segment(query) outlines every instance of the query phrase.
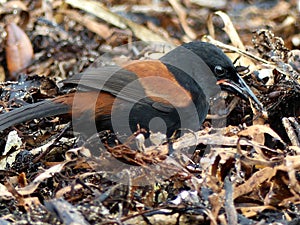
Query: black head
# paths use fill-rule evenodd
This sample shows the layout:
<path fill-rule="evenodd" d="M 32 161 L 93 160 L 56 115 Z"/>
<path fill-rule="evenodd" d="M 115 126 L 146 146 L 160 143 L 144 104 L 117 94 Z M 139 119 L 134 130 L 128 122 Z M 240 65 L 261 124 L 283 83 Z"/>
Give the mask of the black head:
<path fill-rule="evenodd" d="M 189 50 L 190 50 L 197 55 L 207 64 L 218 80 L 223 78 L 232 79 L 232 74 L 236 74 L 236 70 L 230 59 L 225 55 L 221 49 L 212 44 L 204 42 L 197 41 L 193 41 L 195 42 L 186 43 L 181 46 L 184 47 Z"/>
<path fill-rule="evenodd" d="M 195 42 L 186 43 L 181 46 L 191 51 L 199 56 L 208 66 L 215 76 L 217 80 L 217 84 L 219 84 L 222 89 L 230 92 L 244 99 L 252 99 L 256 106 L 258 110 L 263 110 L 263 106 L 242 78 L 241 78 L 231 60 L 225 55 L 221 49 L 212 44 L 204 42 L 198 41 L 193 41 Z"/>

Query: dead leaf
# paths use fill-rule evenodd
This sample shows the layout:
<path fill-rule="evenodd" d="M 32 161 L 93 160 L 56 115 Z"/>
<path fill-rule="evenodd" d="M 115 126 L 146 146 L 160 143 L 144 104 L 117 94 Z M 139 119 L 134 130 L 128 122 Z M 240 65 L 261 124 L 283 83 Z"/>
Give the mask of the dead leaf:
<path fill-rule="evenodd" d="M 19 195 L 28 195 L 33 193 L 42 181 L 43 181 L 48 178 L 51 178 L 55 173 L 59 173 L 69 161 L 66 161 L 64 162 L 51 167 L 39 175 L 27 186 L 23 188 L 16 189 Z"/>
<path fill-rule="evenodd" d="M 33 48 L 31 44 L 31 42 L 25 32 L 14 23 L 11 23 L 6 26 L 7 35 L 6 42 L 5 50 L 6 48 L 6 58 L 8 69 L 12 79 L 15 79 L 15 74 L 21 70 L 27 67 L 31 62 L 33 58 Z"/>
<path fill-rule="evenodd" d="M 215 16 L 219 16 L 222 20 L 224 24 L 224 27 L 222 28 L 229 37 L 233 45 L 234 46 L 242 50 L 245 50 L 245 47 L 240 38 L 231 20 L 227 14 L 221 11 L 217 11 L 209 16 L 207 23 L 209 33 L 214 39 L 215 37 L 215 31 L 213 23 L 213 17 Z"/>
<path fill-rule="evenodd" d="M 272 178 L 276 173 L 276 169 L 268 167 L 267 167 L 260 170 L 255 173 L 243 184 L 237 187 L 235 187 L 234 192 L 234 199 L 235 199 L 252 191 L 254 187 L 258 186 L 259 185 L 265 181 Z"/>
<path fill-rule="evenodd" d="M 105 39 L 109 38 L 112 34 L 112 32 L 106 24 L 100 23 L 87 16 L 82 15 L 78 12 L 74 10 L 60 10 L 59 13 L 61 13 L 69 17 L 70 19 L 75 21 L 83 25 L 91 31 L 95 33 L 101 37 Z"/>
<path fill-rule="evenodd" d="M 179 2 L 180 1 L 174 0 L 168 0 L 168 1 L 172 6 L 174 10 L 177 14 L 179 18 L 180 22 L 181 25 L 183 29 L 187 35 L 190 39 L 191 40 L 197 39 L 196 38 L 197 36 L 195 32 L 188 26 L 187 21 L 187 15 L 184 8 L 183 7 Z"/>
<path fill-rule="evenodd" d="M 109 23 L 122 29 L 130 28 L 135 35 L 137 37 L 143 41 L 148 42 L 166 42 L 167 40 L 159 35 L 154 33 L 145 27 L 125 18 L 122 17 L 112 12 L 102 4 L 99 2 L 87 0 L 86 1 L 74 0 L 66 0 L 67 3 L 76 8 L 82 9 L 83 10 L 96 16 Z"/>
<path fill-rule="evenodd" d="M 276 210 L 276 208 L 272 206 L 266 205 L 268 206 L 254 206 L 250 207 L 252 206 L 241 207 L 237 207 L 237 209 L 241 210 L 242 213 L 245 217 L 250 218 L 248 217 L 253 217 L 257 215 L 263 211 L 268 209 L 271 210 Z"/>
<path fill-rule="evenodd" d="M 271 129 L 268 125 L 253 125 L 251 126 L 246 128 L 246 129 L 239 132 L 238 135 L 241 136 L 247 137 L 247 136 L 252 138 L 252 140 L 262 145 L 266 144 L 265 143 L 265 139 L 264 134 L 266 133 L 273 137 L 273 138 L 282 142 L 283 143 L 284 143 L 283 141 L 278 134 Z"/>

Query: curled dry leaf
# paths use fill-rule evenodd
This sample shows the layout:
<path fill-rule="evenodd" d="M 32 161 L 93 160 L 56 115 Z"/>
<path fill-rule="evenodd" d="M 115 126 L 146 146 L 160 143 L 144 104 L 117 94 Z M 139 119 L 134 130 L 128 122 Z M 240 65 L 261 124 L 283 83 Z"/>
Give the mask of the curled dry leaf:
<path fill-rule="evenodd" d="M 221 11 L 217 11 L 217 12 L 211 14 L 208 19 L 207 21 L 207 25 L 209 33 L 210 36 L 214 39 L 216 39 L 215 34 L 215 27 L 213 21 L 214 17 L 218 16 L 223 22 L 224 26 L 222 27 L 223 31 L 227 34 L 231 41 L 232 45 L 239 49 L 241 51 L 245 51 L 246 49 L 235 28 L 229 16 L 225 13 Z M 250 59 L 243 56 L 239 58 L 238 62 L 240 65 L 249 66 L 250 71 L 252 71 L 256 68 L 254 64 Z M 234 60 L 236 60 L 240 55 L 234 53 L 234 54 L 228 56 Z"/>
<path fill-rule="evenodd" d="M 42 173 L 37 176 L 28 186 L 21 188 L 20 188 L 17 190 L 18 194 L 22 195 L 26 195 L 31 194 L 35 191 L 41 182 L 47 179 L 52 177 L 54 173 L 59 173 L 69 161 L 66 161 L 59 164 L 53 166 L 46 170 Z"/>
<path fill-rule="evenodd" d="M 278 149 L 273 149 L 266 146 L 267 144 L 265 138 L 265 134 L 269 135 L 275 140 L 279 141 L 285 145 L 285 144 L 278 134 L 273 131 L 269 126 L 265 125 L 254 125 L 244 130 L 239 132 L 240 140 L 245 139 L 250 139 L 249 144 L 256 152 L 255 156 L 250 157 L 241 153 L 240 143 L 238 143 L 238 151 L 243 157 L 243 162 L 249 165 L 261 166 L 265 167 L 266 166 L 271 167 L 282 163 L 283 157 L 282 151 Z"/>
<path fill-rule="evenodd" d="M 14 23 L 11 23 L 6 26 L 7 35 L 6 44 L 6 58 L 8 69 L 10 74 L 14 79 L 15 74 L 26 67 L 30 64 L 33 57 L 33 48 L 30 41 L 28 37 L 23 30 Z"/>
<path fill-rule="evenodd" d="M 283 141 L 277 133 L 272 130 L 269 126 L 265 125 L 253 125 L 244 130 L 239 132 L 238 135 L 241 136 L 247 136 L 252 138 L 252 140 L 260 144 L 264 145 L 265 143 L 265 139 L 264 134 L 266 133 L 273 137 L 273 138 L 282 142 L 283 143 L 284 143 Z"/>
<path fill-rule="evenodd" d="M 234 189 L 234 199 L 235 199 L 240 196 L 244 195 L 253 191 L 253 188 L 258 186 L 264 182 L 264 181 L 269 180 L 273 177 L 275 176 L 276 172 L 275 168 L 267 167 L 260 170 L 255 173 L 243 184 L 239 186 Z"/>
<path fill-rule="evenodd" d="M 209 33 L 214 39 L 215 37 L 215 31 L 213 23 L 213 17 L 215 16 L 219 16 L 222 20 L 224 24 L 223 30 L 225 31 L 225 32 L 229 37 L 233 45 L 241 49 L 241 50 L 245 50 L 245 47 L 240 38 L 231 20 L 227 14 L 221 11 L 217 11 L 209 16 L 207 23 Z"/>
<path fill-rule="evenodd" d="M 289 185 L 292 190 L 294 190 L 298 197 L 299 197 L 300 187 L 299 182 L 297 176 L 297 171 L 299 171 L 299 156 L 287 156 L 285 159 L 285 164 L 283 164 L 280 168 L 281 170 L 281 168 L 287 172 L 289 179 L 288 185 Z"/>
<path fill-rule="evenodd" d="M 78 148 L 77 148 L 69 150 L 66 152 L 65 156 L 67 160 L 71 160 L 75 158 L 74 157 L 84 156 L 85 157 L 91 157 L 91 153 L 89 149 L 82 147 Z"/>

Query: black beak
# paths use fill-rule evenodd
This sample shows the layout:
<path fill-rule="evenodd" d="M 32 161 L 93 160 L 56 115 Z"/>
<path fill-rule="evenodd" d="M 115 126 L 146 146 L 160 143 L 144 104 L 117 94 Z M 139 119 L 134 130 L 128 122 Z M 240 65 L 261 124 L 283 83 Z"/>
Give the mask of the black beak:
<path fill-rule="evenodd" d="M 251 99 L 254 104 L 255 108 L 259 110 L 261 112 L 265 111 L 263 106 L 262 104 L 257 98 L 246 83 L 245 82 L 238 74 L 236 74 L 238 82 L 238 83 L 235 82 L 231 80 L 227 79 L 218 80 L 217 83 L 218 84 L 220 85 L 222 89 L 226 90 L 242 98 L 242 99 L 249 100 Z"/>

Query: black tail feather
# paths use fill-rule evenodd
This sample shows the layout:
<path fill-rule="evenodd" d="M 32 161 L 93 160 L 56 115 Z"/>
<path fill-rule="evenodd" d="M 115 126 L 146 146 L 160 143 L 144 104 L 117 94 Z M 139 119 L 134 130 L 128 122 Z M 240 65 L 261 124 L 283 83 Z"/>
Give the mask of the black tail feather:
<path fill-rule="evenodd" d="M 50 100 L 46 100 L 44 101 L 27 105 L 17 109 L 11 111 L 0 115 L 0 131 L 2 131 L 12 126 L 34 119 L 45 117 L 58 115 L 65 114 L 70 110 L 70 106 L 59 103 L 56 103 Z"/>

